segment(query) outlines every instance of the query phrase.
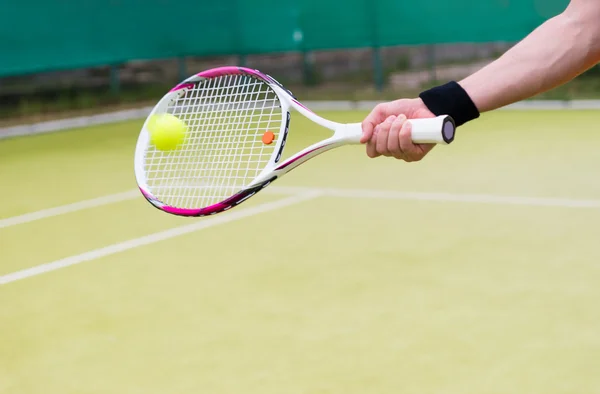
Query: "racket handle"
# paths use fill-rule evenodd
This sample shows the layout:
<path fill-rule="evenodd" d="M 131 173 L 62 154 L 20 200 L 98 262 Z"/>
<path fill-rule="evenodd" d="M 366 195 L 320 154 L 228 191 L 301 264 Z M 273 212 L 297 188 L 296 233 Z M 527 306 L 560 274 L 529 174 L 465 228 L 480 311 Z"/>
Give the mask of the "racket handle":
<path fill-rule="evenodd" d="M 447 115 L 442 115 L 432 118 L 408 119 L 412 126 L 411 134 L 413 143 L 420 143 L 450 144 L 454 139 L 456 128 L 453 118 Z"/>
<path fill-rule="evenodd" d="M 408 119 L 412 126 L 411 135 L 413 142 L 419 144 L 430 143 L 446 145 L 451 143 L 454 139 L 456 128 L 455 123 L 452 117 L 447 115 L 442 115 L 432 118 Z M 352 123 L 350 124 L 338 124 L 336 131 L 338 138 L 347 143 L 356 144 L 360 144 L 360 140 L 363 134 L 362 123 Z"/>

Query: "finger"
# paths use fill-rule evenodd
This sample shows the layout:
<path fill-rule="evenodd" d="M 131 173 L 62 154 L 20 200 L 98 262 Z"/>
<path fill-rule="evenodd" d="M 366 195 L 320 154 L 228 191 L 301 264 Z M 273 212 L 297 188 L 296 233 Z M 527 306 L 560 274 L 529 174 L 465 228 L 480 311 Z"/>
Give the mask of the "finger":
<path fill-rule="evenodd" d="M 361 137 L 360 142 L 364 144 L 368 141 L 373 137 L 374 130 L 377 125 L 384 121 L 388 115 L 389 107 L 387 104 L 378 104 L 361 123 L 362 127 L 363 134 Z"/>
<path fill-rule="evenodd" d="M 399 143 L 403 153 L 404 160 L 408 162 L 417 161 L 421 160 L 429 151 L 433 148 L 434 144 L 423 144 L 419 145 L 413 143 L 411 135 L 412 131 L 412 126 L 410 122 L 405 122 L 400 131 L 399 136 Z"/>
<path fill-rule="evenodd" d="M 379 131 L 380 125 L 378 125 L 374 128 L 372 136 L 372 138 L 366 142 L 366 152 L 368 156 L 368 157 L 373 158 L 380 156 L 377 151 L 376 146 L 376 138 L 379 133 Z"/>
<path fill-rule="evenodd" d="M 386 156 L 390 156 L 390 153 L 388 149 L 388 138 L 390 129 L 396 118 L 395 116 L 389 116 L 380 126 L 375 140 L 376 148 L 377 152 L 381 155 Z"/>
<path fill-rule="evenodd" d="M 412 126 L 409 122 L 405 122 L 401 128 L 399 135 L 399 142 L 400 148 L 403 153 L 403 159 L 408 162 L 415 161 L 415 146 L 411 138 Z"/>
<path fill-rule="evenodd" d="M 403 152 L 400 146 L 399 141 L 399 137 L 401 129 L 407 118 L 403 115 L 399 115 L 394 121 L 391 126 L 387 142 L 388 146 L 388 150 L 391 156 L 395 157 L 397 159 L 403 159 Z"/>

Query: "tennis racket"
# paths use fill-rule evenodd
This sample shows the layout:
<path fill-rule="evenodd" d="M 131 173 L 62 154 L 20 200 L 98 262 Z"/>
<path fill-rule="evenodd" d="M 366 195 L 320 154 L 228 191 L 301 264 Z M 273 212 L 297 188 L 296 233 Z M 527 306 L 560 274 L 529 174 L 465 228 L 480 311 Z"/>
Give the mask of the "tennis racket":
<path fill-rule="evenodd" d="M 135 176 L 141 193 L 154 207 L 173 215 L 196 217 L 212 215 L 228 210 L 245 201 L 284 175 L 308 160 L 329 150 L 349 144 L 358 144 L 362 134 L 361 123 L 343 124 L 322 118 L 303 105 L 284 87 L 272 77 L 252 69 L 232 66 L 210 69 L 190 77 L 171 89 L 154 107 L 142 127 L 135 150 Z M 295 153 L 285 160 L 281 160 L 290 128 L 292 109 L 331 132 L 328 137 Z M 184 139 L 174 150 L 159 150 L 152 143 L 148 127 L 152 117 L 161 114 L 169 114 L 184 122 L 186 131 Z M 412 119 L 412 138 L 415 143 L 449 144 L 454 140 L 455 124 L 451 116 L 439 116 L 432 119 Z"/>

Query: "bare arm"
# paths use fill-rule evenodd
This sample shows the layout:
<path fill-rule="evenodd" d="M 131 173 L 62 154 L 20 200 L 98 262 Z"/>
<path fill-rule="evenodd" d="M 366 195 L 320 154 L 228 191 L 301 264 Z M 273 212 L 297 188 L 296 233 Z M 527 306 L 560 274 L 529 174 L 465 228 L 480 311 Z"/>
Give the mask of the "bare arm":
<path fill-rule="evenodd" d="M 600 0 L 572 0 L 566 10 L 559 15 L 547 21 L 495 61 L 472 75 L 459 82 L 472 99 L 480 112 L 486 112 L 525 99 L 554 88 L 571 80 L 600 61 Z"/>
<path fill-rule="evenodd" d="M 431 144 L 417 145 L 412 142 L 408 119 L 430 117 L 441 114 L 451 114 L 463 124 L 479 116 L 479 112 L 487 112 L 526 99 L 564 84 L 589 69 L 600 61 L 600 0 L 572 0 L 565 11 L 544 23 L 495 61 L 456 84 L 454 82 L 422 93 L 419 98 L 397 100 L 377 105 L 363 121 L 363 135 L 360 142 L 365 143 L 368 156 L 373 158 L 382 155 L 408 161 L 420 161 L 435 145 Z"/>

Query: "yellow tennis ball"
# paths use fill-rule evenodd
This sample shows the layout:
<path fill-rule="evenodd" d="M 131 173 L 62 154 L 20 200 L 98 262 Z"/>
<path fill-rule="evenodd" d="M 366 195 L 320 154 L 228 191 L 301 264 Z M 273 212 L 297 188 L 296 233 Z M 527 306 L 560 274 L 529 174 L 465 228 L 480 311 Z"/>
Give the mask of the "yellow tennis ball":
<path fill-rule="evenodd" d="M 185 137 L 187 127 L 184 121 L 173 115 L 169 114 L 160 114 L 152 117 L 149 121 L 147 127 L 150 134 L 150 141 L 157 149 L 164 150 L 175 150 L 182 143 Z"/>

